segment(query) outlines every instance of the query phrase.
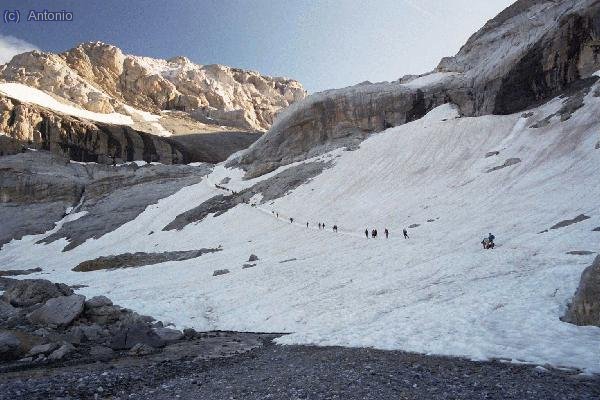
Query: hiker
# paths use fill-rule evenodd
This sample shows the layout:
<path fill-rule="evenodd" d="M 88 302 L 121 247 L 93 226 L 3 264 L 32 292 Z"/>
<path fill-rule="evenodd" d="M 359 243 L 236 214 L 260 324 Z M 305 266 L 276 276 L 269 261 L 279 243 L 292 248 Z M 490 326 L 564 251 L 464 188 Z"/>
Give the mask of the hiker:
<path fill-rule="evenodd" d="M 319 231 L 321 228 L 321 224 L 319 221 L 318 226 Z"/>
<path fill-rule="evenodd" d="M 337 225 L 334 225 L 333 227 L 333 231 L 337 233 L 338 227 L 337 229 Z"/>
<path fill-rule="evenodd" d="M 290 223 L 293 223 L 294 219 L 293 221 L 293 218 L 290 217 Z"/>
<path fill-rule="evenodd" d="M 279 214 L 277 212 L 276 214 L 276 218 L 279 218 Z"/>
<path fill-rule="evenodd" d="M 322 228 L 325 229 L 325 225 L 326 224 L 322 223 Z"/>
<path fill-rule="evenodd" d="M 386 239 L 388 238 L 389 234 L 389 232 L 387 228 L 386 227 L 384 231 Z"/>
<path fill-rule="evenodd" d="M 377 234 L 377 230 L 375 229 L 373 229 L 371 233 L 372 237 L 372 238 L 376 238 Z"/>
<path fill-rule="evenodd" d="M 368 229 L 365 229 L 365 235 L 367 239 L 369 238 L 369 234 Z"/>
<path fill-rule="evenodd" d="M 495 245 L 494 241 L 495 237 L 493 234 L 489 233 L 488 237 L 485 237 L 482 241 L 481 243 L 484 249 L 494 249 Z"/>
<path fill-rule="evenodd" d="M 405 239 L 409 239 L 409 238 L 406 228 L 403 229 L 403 234 Z"/>
<path fill-rule="evenodd" d="M 306 227 L 308 228 L 309 227 L 309 223 L 307 221 L 306 223 Z"/>

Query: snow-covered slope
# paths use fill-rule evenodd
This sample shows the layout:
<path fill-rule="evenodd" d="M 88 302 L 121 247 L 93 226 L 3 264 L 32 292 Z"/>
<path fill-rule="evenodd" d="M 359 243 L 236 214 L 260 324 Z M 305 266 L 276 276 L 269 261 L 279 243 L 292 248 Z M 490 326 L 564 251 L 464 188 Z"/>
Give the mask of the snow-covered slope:
<path fill-rule="evenodd" d="M 495 358 L 579 368 L 600 373 L 600 327 L 578 327 L 559 320 L 576 288 L 582 271 L 594 257 L 569 255 L 570 250 L 598 251 L 600 216 L 598 173 L 600 162 L 598 142 L 600 99 L 592 94 L 599 89 L 596 83 L 584 100 L 585 104 L 564 121 L 555 115 L 537 128 L 530 127 L 558 111 L 568 99 L 555 99 L 528 114 L 458 118 L 452 104 L 435 109 L 422 119 L 372 135 L 354 151 L 336 150 L 317 158 L 331 161 L 334 165 L 284 197 L 259 205 L 240 204 L 226 213 L 184 226 L 183 230 L 161 230 L 178 215 L 219 194 L 228 194 L 214 186 L 229 176 L 227 187 L 236 191 L 304 162 L 289 165 L 255 180 L 242 180 L 243 172 L 220 165 L 205 179 L 153 204 L 132 221 L 98 239 L 92 239 L 64 253 L 65 238 L 49 244 L 34 244 L 47 234 L 28 237 L 6 244 L 0 252 L 0 265 L 20 269 L 42 266 L 46 278 L 84 286 L 83 295 L 106 294 L 118 303 L 186 328 L 287 332 L 278 342 L 372 347 L 461 356 L 477 359 Z M 78 263 L 100 256 L 140 251 L 155 252 L 219 247 L 223 250 L 186 261 L 174 261 L 145 267 L 91 272 L 71 272 Z M 581 214 L 591 217 L 585 221 L 540 233 L 560 222 Z M 479 242 L 489 232 L 496 234 L 498 248 L 484 251 Z M 254 268 L 241 269 L 252 252 L 259 257 Z M 378 228 L 380 239 L 365 239 L 364 229 Z M 410 240 L 402 239 L 402 228 L 419 223 L 419 227 L 409 229 Z M 214 269 L 230 269 L 227 275 L 213 276 Z M 381 234 L 386 226 L 392 234 L 387 241 Z M 318 221 L 326 223 L 326 230 L 316 228 Z M 335 223 L 340 232 L 331 232 Z"/>

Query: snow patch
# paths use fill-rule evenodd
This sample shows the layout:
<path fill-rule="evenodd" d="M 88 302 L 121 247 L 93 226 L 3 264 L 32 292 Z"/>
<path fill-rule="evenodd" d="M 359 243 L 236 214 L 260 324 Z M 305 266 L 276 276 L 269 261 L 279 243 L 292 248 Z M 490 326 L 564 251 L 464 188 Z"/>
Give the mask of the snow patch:
<path fill-rule="evenodd" d="M 9 83 L 0 83 L 0 93 L 20 101 L 35 104 L 62 113 L 76 117 L 82 118 L 104 123 L 126 125 L 132 125 L 133 121 L 130 116 L 117 113 L 106 114 L 93 112 L 77 107 L 60 102 L 45 92 L 29 86 L 18 83 L 11 82 Z"/>

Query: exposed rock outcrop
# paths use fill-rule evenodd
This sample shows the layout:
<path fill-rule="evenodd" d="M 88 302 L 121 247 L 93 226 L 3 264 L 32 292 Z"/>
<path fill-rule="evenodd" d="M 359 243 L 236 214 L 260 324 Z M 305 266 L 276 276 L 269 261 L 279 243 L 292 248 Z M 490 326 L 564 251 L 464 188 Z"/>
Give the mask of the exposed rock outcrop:
<path fill-rule="evenodd" d="M 221 248 L 204 248 L 199 250 L 179 251 L 156 253 L 143 253 L 145 252 L 129 253 L 100 257 L 93 260 L 88 260 L 80 263 L 72 270 L 79 272 L 87 272 L 105 269 L 124 268 L 130 268 L 156 264 L 171 261 L 181 261 L 200 257 L 204 254 L 221 251 Z"/>
<path fill-rule="evenodd" d="M 138 131 L 126 125 L 114 125 L 86 120 L 59 113 L 33 104 L 29 104 L 4 96 L 0 96 L 0 131 L 22 145 L 11 148 L 7 145 L 0 147 L 0 151 L 5 154 L 12 154 L 23 148 L 29 147 L 51 151 L 56 154 L 63 155 L 75 161 L 106 163 L 140 160 L 168 164 L 183 163 L 193 161 L 184 146 L 173 140 Z"/>
<path fill-rule="evenodd" d="M 37 279 L 31 280 L 25 280 L 17 281 L 6 290 L 2 296 L 3 300 L 12 305 L 18 307 L 26 307 L 45 302 L 50 299 L 73 294 L 73 291 L 67 286 L 63 284 L 55 284 L 46 280 Z"/>
<path fill-rule="evenodd" d="M 139 215 L 146 207 L 186 186 L 197 183 L 211 170 L 210 166 L 204 165 L 194 167 L 181 165 L 147 165 L 140 167 L 134 164 L 114 167 L 105 165 L 73 163 L 64 158 L 42 151 L 0 157 L 0 165 L 0 247 L 12 239 L 18 239 L 25 235 L 42 233 L 51 229 L 57 221 L 64 217 L 68 208 L 74 211 L 87 211 L 86 215 L 64 224 L 61 229 L 45 239 L 48 243 L 66 236 L 70 241 L 69 248 L 75 247 L 91 237 L 97 238 Z"/>
<path fill-rule="evenodd" d="M 263 76 L 258 73 L 221 65 L 199 65 L 182 56 L 166 60 L 126 55 L 117 47 L 99 42 L 82 44 L 64 53 L 56 54 L 34 51 L 17 55 L 8 63 L 0 68 L 0 79 L 18 82 L 46 91 L 91 111 L 102 113 L 127 112 L 125 105 L 156 113 L 162 110 L 182 110 L 197 118 L 219 125 L 229 125 L 248 130 L 265 130 L 269 128 L 277 111 L 305 97 L 305 91 L 297 81 L 285 78 Z"/>
<path fill-rule="evenodd" d="M 39 294 L 34 296 L 27 296 L 27 302 L 19 302 L 16 308 L 0 301 L 0 311 L 10 307 L 9 313 L 4 312 L 0 321 L 0 361 L 7 361 L 19 359 L 21 364 L 36 364 L 60 361 L 76 358 L 109 359 L 118 355 L 114 350 L 128 350 L 142 345 L 154 352 L 168 343 L 194 339 L 197 334 L 191 329 L 186 337 L 180 330 L 164 328 L 161 322 L 155 322 L 152 317 L 142 316 L 130 310 L 112 304 L 111 300 L 103 296 L 98 296 L 85 301 L 85 297 L 65 290 L 50 293 L 54 296 L 45 301 L 49 288 L 68 288 L 63 284 L 58 284 L 43 280 L 26 280 L 20 281 L 8 278 L 2 278 L 2 284 L 11 296 L 16 293 Z"/>
<path fill-rule="evenodd" d="M 393 83 L 363 84 L 348 88 L 319 93 L 291 106 L 279 116 L 270 131 L 230 164 L 246 168 L 248 179 L 271 171 L 282 165 L 292 163 L 341 146 L 354 147 L 371 133 L 418 119 L 435 107 L 445 103 L 454 103 L 463 116 L 516 113 L 550 99 L 600 69 L 600 3 L 594 0 L 569 0 L 560 2 L 548 0 L 519 0 L 475 33 L 454 57 L 444 58 L 433 73 L 418 77 L 410 76 Z"/>
<path fill-rule="evenodd" d="M 571 302 L 565 315 L 561 320 L 578 325 L 591 325 L 600 326 L 600 256 L 597 256 L 591 266 L 585 269 L 582 274 L 579 286 Z"/>

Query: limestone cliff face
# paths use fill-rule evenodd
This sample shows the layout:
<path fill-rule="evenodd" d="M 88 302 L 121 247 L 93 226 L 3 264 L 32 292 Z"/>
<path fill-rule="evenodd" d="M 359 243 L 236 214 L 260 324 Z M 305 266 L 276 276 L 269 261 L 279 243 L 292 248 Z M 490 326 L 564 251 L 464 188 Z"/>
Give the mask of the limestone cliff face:
<path fill-rule="evenodd" d="M 137 131 L 128 126 L 121 126 L 88 121 L 57 113 L 39 106 L 22 103 L 16 100 L 0 96 L 0 132 L 4 132 L 0 138 L 9 143 L 2 146 L 0 152 L 13 153 L 25 147 L 47 150 L 67 157 L 76 161 L 111 163 L 114 156 L 116 162 L 140 160 L 161 162 L 167 164 L 186 162 L 190 161 L 185 149 L 172 140 Z"/>
<path fill-rule="evenodd" d="M 361 84 L 354 87 L 318 93 L 292 106 L 280 115 L 270 131 L 231 164 L 237 164 L 246 169 L 248 177 L 260 175 L 284 165 L 336 147 L 356 144 L 372 133 L 419 118 L 438 105 L 453 102 L 464 116 L 516 113 L 549 99 L 567 88 L 572 84 L 591 75 L 600 68 L 600 0 L 520 0 L 502 12 L 471 37 L 456 56 L 443 59 L 435 71 L 422 77 L 408 76 L 396 82 L 377 84 Z"/>
<path fill-rule="evenodd" d="M 242 129 L 264 131 L 270 127 L 277 112 L 288 105 L 305 97 L 306 93 L 299 82 L 290 79 L 264 76 L 256 72 L 243 70 L 220 65 L 198 65 L 183 57 L 163 60 L 127 55 L 115 46 L 98 42 L 82 44 L 64 53 L 56 54 L 34 51 L 18 55 L 0 69 L 0 79 L 22 83 L 48 92 L 91 111 L 103 113 L 119 112 L 127 113 L 125 106 L 130 106 L 146 111 L 157 113 L 163 110 L 182 110 L 199 119 L 217 124 L 237 127 Z"/>

